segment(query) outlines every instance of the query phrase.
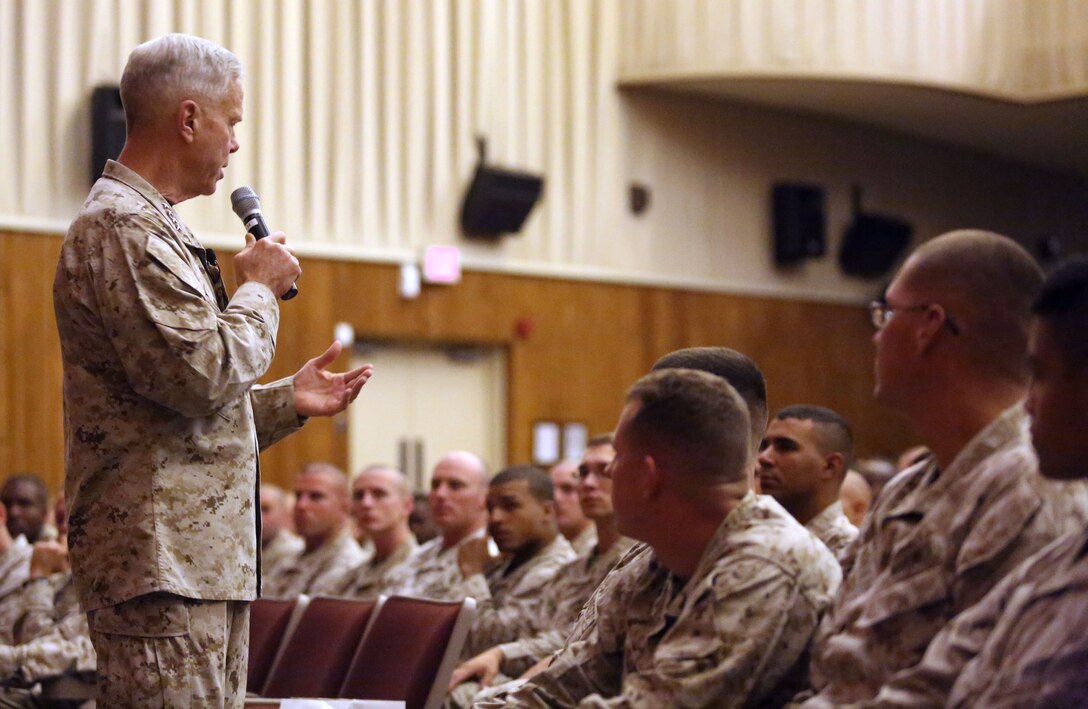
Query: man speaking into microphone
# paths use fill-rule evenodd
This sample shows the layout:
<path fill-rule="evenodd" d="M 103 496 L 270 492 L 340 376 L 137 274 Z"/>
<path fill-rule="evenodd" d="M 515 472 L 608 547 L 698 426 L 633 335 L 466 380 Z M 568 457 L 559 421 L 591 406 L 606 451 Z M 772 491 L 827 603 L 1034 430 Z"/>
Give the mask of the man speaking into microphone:
<path fill-rule="evenodd" d="M 336 343 L 289 378 L 266 385 L 255 385 L 272 363 L 279 320 L 278 296 L 288 291 L 301 272 L 280 231 L 258 241 L 247 234 L 245 248 L 233 259 L 239 287 L 228 300 L 213 253 L 202 246 L 173 210 L 176 203 L 215 192 L 231 154 L 240 148 L 233 129 L 242 119 L 242 69 L 237 56 L 210 41 L 172 33 L 136 47 L 120 79 L 128 136 L 117 162 L 109 161 L 64 240 L 54 282 L 54 308 L 62 347 L 69 541 L 73 573 L 98 657 L 99 707 L 243 706 L 248 657 L 248 603 L 259 594 L 258 529 L 258 451 L 301 427 L 307 417 L 336 414 L 353 401 L 370 375 L 369 366 L 336 375 L 325 369 L 341 351 Z"/>

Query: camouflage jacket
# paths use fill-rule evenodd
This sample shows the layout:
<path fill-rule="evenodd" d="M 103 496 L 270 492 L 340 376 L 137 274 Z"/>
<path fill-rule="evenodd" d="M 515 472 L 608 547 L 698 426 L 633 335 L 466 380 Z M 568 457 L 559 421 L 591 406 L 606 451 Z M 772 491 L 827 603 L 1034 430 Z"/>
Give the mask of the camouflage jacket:
<path fill-rule="evenodd" d="M 561 649 L 582 608 L 604 578 L 636 542 L 625 537 L 621 537 L 602 555 L 596 547 L 562 567 L 540 593 L 536 602 L 532 604 L 526 618 L 530 630 L 517 639 L 498 646 L 503 653 L 502 671 L 508 676 L 515 676 L 525 671 L 529 666 Z"/>
<path fill-rule="evenodd" d="M 85 614 L 81 610 L 70 574 L 57 574 L 50 577 L 26 582 L 21 588 L 0 602 L 0 623 L 7 634 L 0 645 L 0 681 L 28 686 L 43 679 L 71 672 L 86 672 L 95 670 L 96 658 L 90 641 Z"/>
<path fill-rule="evenodd" d="M 827 546 L 836 557 L 840 556 L 846 548 L 858 535 L 858 529 L 846 518 L 840 501 L 836 501 L 807 523 L 806 528 L 810 531 Z"/>
<path fill-rule="evenodd" d="M 534 556 L 515 567 L 509 558 L 485 574 L 476 574 L 463 581 L 464 594 L 477 600 L 477 613 L 461 656 L 467 658 L 503 642 L 514 640 L 531 628 L 527 625 L 532 615 L 532 609 L 546 586 L 561 567 L 575 559 L 575 555 L 568 541 L 558 533 L 552 542 L 538 551 Z"/>
<path fill-rule="evenodd" d="M 414 536 L 410 535 L 406 541 L 385 558 L 381 560 L 371 557 L 354 568 L 345 576 L 337 594 L 362 600 L 374 600 L 386 591 L 387 580 L 394 571 L 409 560 L 418 550 L 419 546 Z"/>
<path fill-rule="evenodd" d="M 366 555 L 352 536 L 346 525 L 337 535 L 319 547 L 308 552 L 304 549 L 292 558 L 286 559 L 266 580 L 262 594 L 267 597 L 292 598 L 302 594 L 313 595 L 336 595 L 353 569 L 366 560 Z"/>
<path fill-rule="evenodd" d="M 13 540 L 13 544 L 4 552 L 0 556 L 0 599 L 18 589 L 29 576 L 29 566 L 33 548 L 22 534 Z"/>
<path fill-rule="evenodd" d="M 261 388 L 253 385 L 267 370 L 273 358 L 279 313 L 275 295 L 261 283 L 244 283 L 221 311 L 212 275 L 207 253 L 158 191 L 136 173 L 110 161 L 63 241 L 53 287 L 55 312 L 62 350 L 65 429 L 66 491 L 70 514 L 69 535 L 73 573 L 84 608 L 90 611 L 158 590 L 206 600 L 249 600 L 257 595 L 257 452 L 299 427 L 290 378 Z"/>
<path fill-rule="evenodd" d="M 568 540 L 576 555 L 583 556 L 590 553 L 597 543 L 597 539 L 596 526 L 591 523 L 580 533 L 573 540 Z"/>
<path fill-rule="evenodd" d="M 278 568 L 301 553 L 304 548 L 304 542 L 302 538 L 286 529 L 280 529 L 267 544 L 262 546 L 261 553 L 261 566 L 263 578 L 272 578 L 276 573 Z"/>
<path fill-rule="evenodd" d="M 871 705 L 882 707 L 1043 707 L 1088 707 L 1088 680 L 1085 676 L 1088 644 L 1084 629 L 1088 623 L 1088 534 L 1082 531 L 1061 538 L 1022 564 L 976 605 L 961 614 L 932 640 L 920 664 L 894 676 Z"/>
<path fill-rule="evenodd" d="M 453 546 L 443 550 L 441 536 L 427 542 L 406 562 L 391 572 L 386 584 L 385 593 L 392 595 L 403 595 L 440 600 L 462 600 L 468 595 L 463 587 L 463 579 L 458 563 L 458 554 L 460 546 L 472 539 L 484 537 L 485 530 L 481 528 Z"/>
<path fill-rule="evenodd" d="M 737 707 L 762 705 L 780 699 L 797 672 L 803 669 L 802 657 L 820 616 L 839 583 L 841 571 L 830 552 L 778 505 L 750 492 L 725 518 L 689 580 L 681 580 L 660 564 L 649 545 L 637 545 L 623 558 L 588 601 L 563 650 L 555 656 L 549 668 L 506 696 L 507 706 L 555 707 L 704 706 Z"/>
<path fill-rule="evenodd" d="M 981 600 L 1010 570 L 1062 534 L 1083 528 L 1088 506 L 1084 483 L 1054 483 L 1039 476 L 1025 412 L 1020 406 L 1012 407 L 979 433 L 942 472 L 931 458 L 903 472 L 887 484 L 860 530 L 859 537 L 843 557 L 844 583 L 813 644 L 812 679 L 818 694 L 805 703 L 808 708 L 871 700 L 895 673 L 918 664 L 934 636 L 955 616 Z"/>

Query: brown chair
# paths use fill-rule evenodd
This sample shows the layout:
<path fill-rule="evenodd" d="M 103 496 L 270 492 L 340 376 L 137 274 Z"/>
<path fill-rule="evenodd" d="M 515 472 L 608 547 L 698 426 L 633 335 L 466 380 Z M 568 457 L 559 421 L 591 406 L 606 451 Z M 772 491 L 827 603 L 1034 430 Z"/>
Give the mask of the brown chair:
<path fill-rule="evenodd" d="M 340 698 L 405 701 L 407 709 L 436 709 L 442 705 L 450 678 L 458 659 L 475 615 L 476 600 L 468 598 L 461 602 L 443 602 L 424 599 L 394 596 L 386 599 L 367 632 L 352 662 L 339 694 Z"/>
<path fill-rule="evenodd" d="M 249 656 L 247 674 L 247 686 L 249 691 L 261 694 L 279 650 L 283 647 L 298 623 L 302 612 L 310 600 L 304 595 L 296 599 L 281 599 L 261 598 L 254 601 L 250 606 Z"/>
<path fill-rule="evenodd" d="M 331 698 L 336 697 L 352 659 L 364 633 L 380 602 L 322 597 L 315 597 L 310 600 L 296 627 L 274 663 L 262 693 L 266 697 L 286 698 L 290 697 Z"/>

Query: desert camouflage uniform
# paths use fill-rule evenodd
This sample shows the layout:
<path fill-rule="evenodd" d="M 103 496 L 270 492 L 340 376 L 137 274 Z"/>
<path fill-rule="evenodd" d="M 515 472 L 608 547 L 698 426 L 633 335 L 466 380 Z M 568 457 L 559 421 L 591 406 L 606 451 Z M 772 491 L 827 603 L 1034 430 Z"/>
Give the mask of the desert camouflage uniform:
<path fill-rule="evenodd" d="M 608 575 L 586 605 L 566 645 L 545 671 L 506 697 L 506 706 L 589 707 L 730 707 L 753 706 L 778 700 L 803 669 L 802 657 L 822 612 L 838 584 L 842 572 L 829 551 L 779 506 L 750 492 L 727 516 L 706 549 L 693 576 L 685 581 L 666 570 L 648 545 L 635 546 Z"/>
<path fill-rule="evenodd" d="M 477 600 L 477 613 L 461 656 L 466 659 L 503 642 L 514 640 L 530 629 L 529 624 L 533 605 L 538 602 L 542 590 L 550 582 L 561 567 L 575 559 L 575 555 L 568 541 L 558 533 L 552 542 L 540 549 L 534 556 L 514 568 L 512 559 L 505 560 L 486 574 L 477 574 L 463 580 L 464 595 Z"/>
<path fill-rule="evenodd" d="M 391 573 L 386 585 L 386 593 L 390 595 L 403 595 L 440 600 L 463 600 L 466 596 L 462 584 L 463 579 L 458 562 L 458 553 L 461 545 L 473 539 L 478 539 L 484 537 L 485 529 L 480 528 L 450 548 L 442 549 L 442 536 L 431 540 L 420 547 L 415 555 Z"/>
<path fill-rule="evenodd" d="M 89 612 L 88 618 L 97 655 L 98 705 L 105 707 L 242 707 L 244 700 L 248 653 L 232 651 L 236 648 L 247 649 L 249 626 L 248 602 L 212 602 L 180 598 L 170 594 L 146 594 L 130 601 Z M 154 644 L 132 634 L 132 628 L 140 628 L 140 633 L 161 641 Z M 102 643 L 96 634 L 112 635 L 110 642 Z"/>
<path fill-rule="evenodd" d="M 846 548 L 858 536 L 858 530 L 844 514 L 841 502 L 837 500 L 808 522 L 805 527 L 810 531 L 828 547 L 836 557 L 840 556 Z"/>
<path fill-rule="evenodd" d="M 0 599 L 18 589 L 29 576 L 29 566 L 32 553 L 32 545 L 29 544 L 24 535 L 20 535 L 13 540 L 13 544 L 0 556 Z"/>
<path fill-rule="evenodd" d="M 303 594 L 312 595 L 334 595 L 339 592 L 347 576 L 360 564 L 368 559 L 346 526 L 329 541 L 310 552 L 304 550 L 292 558 L 287 558 L 264 583 L 263 596 L 275 598 L 293 598 Z"/>
<path fill-rule="evenodd" d="M 72 680 L 87 682 L 93 688 L 95 656 L 90 640 L 86 617 L 79 605 L 76 591 L 67 572 L 48 577 L 29 581 L 0 602 L 0 627 L 4 637 L 0 649 L 0 679 L 4 684 L 28 688 L 44 680 L 53 680 L 67 674 Z M 13 697 L 4 695 L 6 700 L 11 701 Z"/>
<path fill-rule="evenodd" d="M 277 569 L 290 559 L 298 555 L 304 548 L 304 542 L 302 538 L 286 529 L 280 529 L 267 544 L 262 546 L 261 553 L 261 566 L 263 578 L 269 578 L 275 576 Z"/>
<path fill-rule="evenodd" d="M 577 556 L 583 556 L 589 554 L 594 548 L 597 543 L 596 525 L 591 523 L 580 533 L 572 540 L 568 540 L 571 546 Z"/>
<path fill-rule="evenodd" d="M 500 672 L 492 681 L 491 689 L 497 691 L 505 688 L 499 686 L 520 675 L 538 661 L 560 650 L 586 602 L 603 579 L 635 542 L 621 536 L 606 553 L 600 554 L 596 547 L 560 568 L 554 577 L 541 590 L 538 600 L 530 605 L 525 614 L 526 630 L 515 640 L 497 645 L 503 654 Z M 478 682 L 467 681 L 457 686 L 450 696 L 450 705 L 467 707 L 482 689 Z"/>
<path fill-rule="evenodd" d="M 823 622 L 812 650 L 812 681 L 819 694 L 804 704 L 809 708 L 872 699 L 895 673 L 918 664 L 932 638 L 955 616 L 976 603 L 1017 565 L 1062 534 L 1083 528 L 1088 506 L 1084 483 L 1053 483 L 1039 476 L 1028 428 L 1029 421 L 1021 406 L 1011 407 L 976 436 L 943 472 L 932 458 L 908 469 L 887 484 L 863 525 L 859 537 L 843 557 L 844 584 Z"/>
<path fill-rule="evenodd" d="M 882 707 L 1037 707 L 1041 709 L 1088 706 L 1088 638 L 1083 631 L 1088 624 L 1088 533 L 1080 532 L 1062 537 L 1013 571 L 979 603 L 958 616 L 932 640 L 921 663 L 894 676 L 871 704 Z"/>
<path fill-rule="evenodd" d="M 137 625 L 105 622 L 113 615 L 142 616 L 112 607 L 153 594 L 159 602 L 165 592 L 181 605 L 182 599 L 251 600 L 258 594 L 258 452 L 302 425 L 295 410 L 291 379 L 254 387 L 273 359 L 279 315 L 275 294 L 255 281 L 242 284 L 229 302 L 208 254 L 158 191 L 132 170 L 110 161 L 64 239 L 54 282 L 54 308 L 62 347 L 69 538 L 74 579 L 84 608 L 97 614 L 109 631 L 99 631 L 91 617 L 92 636 L 101 661 L 105 641 L 130 646 L 138 639 L 161 646 Z"/>
<path fill-rule="evenodd" d="M 519 675 L 531 665 L 561 649 L 582 608 L 604 578 L 636 542 L 625 537 L 621 537 L 602 555 L 596 547 L 560 568 L 551 581 L 540 591 L 539 600 L 530 606 L 526 620 L 532 634 L 527 633 L 516 639 L 499 645 L 504 657 L 502 669 L 505 674 L 512 677 Z"/>
<path fill-rule="evenodd" d="M 410 559 L 419 548 L 414 536 L 409 535 L 408 539 L 385 558 L 380 561 L 373 557 L 365 561 L 347 574 L 336 594 L 362 600 L 373 600 L 385 592 L 386 584 L 391 573 Z"/>

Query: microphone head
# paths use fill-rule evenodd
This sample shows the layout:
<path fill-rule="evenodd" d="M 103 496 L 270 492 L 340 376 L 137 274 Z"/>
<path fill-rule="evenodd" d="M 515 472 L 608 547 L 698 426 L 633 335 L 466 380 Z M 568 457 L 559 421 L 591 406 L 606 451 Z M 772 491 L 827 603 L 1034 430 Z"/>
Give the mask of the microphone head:
<path fill-rule="evenodd" d="M 231 195 L 232 209 L 240 218 L 244 218 L 255 211 L 260 211 L 260 202 L 258 197 L 251 187 L 247 186 L 241 186 L 233 191 Z"/>

